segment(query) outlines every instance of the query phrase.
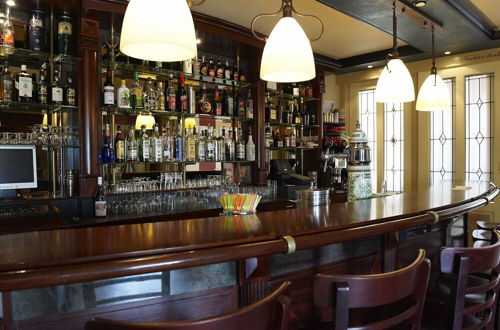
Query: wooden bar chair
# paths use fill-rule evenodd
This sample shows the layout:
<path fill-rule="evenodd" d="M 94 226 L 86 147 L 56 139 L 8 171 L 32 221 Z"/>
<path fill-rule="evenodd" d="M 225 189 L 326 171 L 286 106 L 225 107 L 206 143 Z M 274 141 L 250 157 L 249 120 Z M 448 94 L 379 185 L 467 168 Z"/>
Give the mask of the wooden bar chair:
<path fill-rule="evenodd" d="M 441 276 L 437 286 L 440 291 L 438 300 L 430 298 L 426 307 L 425 324 L 427 329 L 451 329 L 455 330 L 462 329 L 493 329 L 495 324 L 498 292 L 500 279 L 499 271 L 500 257 L 500 242 L 498 242 L 498 231 L 491 232 L 495 235 L 494 243 L 480 247 L 466 248 L 445 248 L 441 251 L 440 260 Z"/>
<path fill-rule="evenodd" d="M 152 323 L 129 322 L 112 320 L 100 318 L 94 318 L 88 321 L 85 326 L 85 330 L 128 330 L 132 329 L 149 330 L 288 330 L 288 322 L 290 299 L 283 293 L 292 282 L 286 281 L 277 289 L 271 294 L 262 300 L 231 313 L 206 318 L 187 321 Z"/>
<path fill-rule="evenodd" d="M 425 258 L 425 250 L 419 250 L 418 256 L 412 264 L 402 269 L 393 272 L 369 275 L 335 275 L 319 274 L 315 276 L 313 290 L 314 302 L 316 307 L 334 309 L 334 327 L 329 328 L 338 330 L 349 329 L 386 329 L 400 325 L 408 325 L 415 329 L 419 329 L 430 270 L 430 262 Z M 355 319 L 354 315 L 356 311 L 360 312 L 360 320 Z"/>

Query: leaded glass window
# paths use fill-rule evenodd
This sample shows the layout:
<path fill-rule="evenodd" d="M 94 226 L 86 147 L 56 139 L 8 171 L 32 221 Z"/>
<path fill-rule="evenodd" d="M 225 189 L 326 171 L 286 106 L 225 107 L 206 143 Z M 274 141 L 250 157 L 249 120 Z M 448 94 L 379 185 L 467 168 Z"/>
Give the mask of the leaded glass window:
<path fill-rule="evenodd" d="M 386 182 L 386 186 L 388 191 L 402 192 L 404 188 L 404 120 L 403 103 L 384 103 L 384 178 Z"/>
<path fill-rule="evenodd" d="M 448 89 L 450 98 L 451 109 L 438 112 L 430 112 L 430 185 L 443 180 L 452 180 L 454 176 L 454 153 L 455 135 L 453 131 L 456 106 L 455 101 L 455 79 L 445 79 L 444 81 Z"/>
<path fill-rule="evenodd" d="M 372 190 L 376 192 L 377 186 L 377 150 L 376 137 L 377 133 L 376 126 L 377 121 L 376 114 L 376 105 L 374 97 L 375 93 L 375 89 L 358 91 L 358 106 L 359 120 L 361 124 L 361 128 L 367 135 L 368 145 L 371 150 L 372 159 L 370 164 L 371 170 Z"/>
<path fill-rule="evenodd" d="M 493 94 L 493 74 L 481 74 L 481 75 L 466 76 L 465 83 L 466 94 L 465 101 L 465 116 L 466 126 L 465 130 L 466 144 L 466 180 L 490 181 L 492 174 L 492 159 L 493 145 L 492 116 Z"/>

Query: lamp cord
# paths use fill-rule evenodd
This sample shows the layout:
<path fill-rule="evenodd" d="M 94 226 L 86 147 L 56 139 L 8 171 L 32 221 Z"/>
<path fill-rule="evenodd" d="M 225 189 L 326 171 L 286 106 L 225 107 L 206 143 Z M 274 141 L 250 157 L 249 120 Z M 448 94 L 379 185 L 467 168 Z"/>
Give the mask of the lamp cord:
<path fill-rule="evenodd" d="M 435 38 L 434 34 L 435 28 L 434 30 L 434 25 L 432 25 L 432 30 L 431 28 L 432 34 L 432 61 L 431 76 L 433 73 L 435 79 L 434 84 L 436 84 L 437 75 L 437 71 L 435 57 Z"/>
<path fill-rule="evenodd" d="M 392 58 L 398 58 L 397 43 L 397 27 L 396 8 L 396 3 L 394 0 L 393 5 L 393 45 Z"/>

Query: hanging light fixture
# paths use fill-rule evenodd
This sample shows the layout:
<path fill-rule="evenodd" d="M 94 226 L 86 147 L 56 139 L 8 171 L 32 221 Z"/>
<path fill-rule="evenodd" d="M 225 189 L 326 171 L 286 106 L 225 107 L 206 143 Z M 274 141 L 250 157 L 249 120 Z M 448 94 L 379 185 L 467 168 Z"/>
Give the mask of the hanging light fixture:
<path fill-rule="evenodd" d="M 292 4 L 292 0 L 282 0 L 281 8 L 275 13 L 258 15 L 252 20 L 251 27 L 251 31 L 256 38 L 261 40 L 266 41 L 261 61 L 260 78 L 267 81 L 287 83 L 305 81 L 313 79 L 316 75 L 314 57 L 310 42 L 315 41 L 320 39 L 324 30 L 323 24 L 319 18 L 313 15 L 302 14 L 296 11 Z M 283 16 L 276 25 L 267 39 L 259 37 L 255 32 L 254 25 L 257 19 L 266 16 L 276 16 L 283 11 Z M 321 26 L 321 33 L 316 39 L 309 39 L 295 18 L 293 18 L 293 13 L 302 17 L 311 17 L 317 20 Z"/>
<path fill-rule="evenodd" d="M 434 35 L 434 26 L 432 26 L 432 64 L 431 73 L 425 80 L 420 89 L 417 99 L 416 110 L 423 111 L 443 111 L 451 108 L 451 104 L 448 90 L 442 78 L 437 73 L 435 58 Z"/>
<path fill-rule="evenodd" d="M 388 60 L 377 82 L 375 93 L 375 98 L 376 102 L 389 103 L 397 103 L 415 101 L 415 92 L 412 78 L 408 70 L 402 60 L 399 58 L 397 50 L 397 30 L 396 7 L 396 3 L 393 1 L 393 48 L 392 53 L 388 54 Z"/>
<path fill-rule="evenodd" d="M 120 50 L 125 55 L 143 60 L 169 62 L 186 60 L 197 56 L 197 47 L 196 38 L 193 20 L 189 6 L 186 0 L 130 0 L 126 10 L 121 31 Z M 199 5 L 206 0 L 197 3 L 189 2 L 190 5 Z M 168 18 L 164 15 L 168 14 Z"/>
<path fill-rule="evenodd" d="M 156 122 L 154 116 L 150 114 L 139 114 L 136 119 L 135 125 L 135 129 L 138 130 L 140 130 L 143 124 L 144 125 L 146 126 L 146 129 L 151 130 Z"/>

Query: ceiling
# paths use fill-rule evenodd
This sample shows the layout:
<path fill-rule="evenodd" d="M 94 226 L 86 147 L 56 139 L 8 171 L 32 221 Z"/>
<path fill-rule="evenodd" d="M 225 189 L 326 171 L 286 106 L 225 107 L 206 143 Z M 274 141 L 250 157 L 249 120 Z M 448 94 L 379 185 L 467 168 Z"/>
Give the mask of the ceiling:
<path fill-rule="evenodd" d="M 366 69 L 368 65 L 383 66 L 385 57 L 392 45 L 392 0 L 294 0 L 293 3 L 297 11 L 318 16 L 324 22 L 325 30 L 321 39 L 312 43 L 314 53 L 330 57 L 339 69 L 339 73 Z M 500 47 L 500 10 L 498 10 L 498 0 L 429 0 L 427 5 L 418 9 L 411 6 L 409 0 L 399 0 L 398 5 L 406 5 L 409 10 L 404 13 L 398 12 L 398 25 L 399 51 L 404 60 L 409 61 L 431 58 L 431 35 L 429 30 L 424 28 L 422 22 L 427 20 L 443 27 L 436 29 L 436 54 L 441 55 L 446 51 L 458 53 L 490 48 Z M 277 11 L 281 4 L 280 0 L 209 0 L 192 10 L 212 16 L 249 28 L 253 17 L 262 13 L 271 13 Z M 258 32 L 268 35 L 281 16 L 271 18 L 267 17 L 258 20 L 255 25 Z M 313 19 L 297 18 L 310 38 L 317 36 L 320 30 L 319 24 Z"/>

